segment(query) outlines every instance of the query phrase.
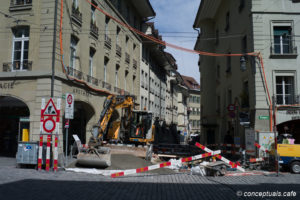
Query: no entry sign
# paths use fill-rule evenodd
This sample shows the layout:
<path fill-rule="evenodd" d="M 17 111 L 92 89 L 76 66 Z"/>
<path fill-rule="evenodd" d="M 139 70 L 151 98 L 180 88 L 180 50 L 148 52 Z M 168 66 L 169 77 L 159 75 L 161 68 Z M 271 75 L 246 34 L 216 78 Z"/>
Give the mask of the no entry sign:
<path fill-rule="evenodd" d="M 74 111 L 74 95 L 69 93 L 66 93 L 66 97 L 65 112 L 65 119 L 73 119 Z"/>
<path fill-rule="evenodd" d="M 47 118 L 43 123 L 43 128 L 45 132 L 50 133 L 54 131 L 56 127 L 56 122 L 51 118 Z"/>

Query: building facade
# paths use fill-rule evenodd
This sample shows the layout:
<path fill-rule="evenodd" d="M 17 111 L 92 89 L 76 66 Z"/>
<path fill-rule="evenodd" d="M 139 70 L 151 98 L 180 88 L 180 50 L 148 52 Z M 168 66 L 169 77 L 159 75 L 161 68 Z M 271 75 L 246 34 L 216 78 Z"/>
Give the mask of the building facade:
<path fill-rule="evenodd" d="M 176 62 L 172 55 L 164 51 L 165 47 L 161 45 L 149 40 L 144 37 L 142 45 L 142 53 L 140 77 L 141 82 L 140 87 L 140 109 L 144 109 L 149 110 L 153 112 L 153 118 L 158 118 L 165 121 L 169 124 L 172 122 L 169 120 L 174 108 L 169 107 L 171 104 L 170 79 L 172 72 L 176 71 L 177 67 Z M 147 35 L 154 37 L 154 38 L 162 40 L 157 29 L 155 29 L 154 23 L 145 23 L 143 26 L 143 32 Z"/>
<path fill-rule="evenodd" d="M 276 120 L 277 129 L 279 133 L 284 132 L 283 127 L 288 126 L 299 143 L 299 120 L 298 108 L 291 105 L 298 103 L 299 83 L 298 79 L 300 62 L 297 49 L 300 43 L 297 38 L 300 32 L 300 26 L 298 22 L 300 18 L 299 10 L 300 6 L 299 1 L 284 1 L 256 0 L 247 1 L 221 0 L 202 0 L 194 24 L 194 28 L 200 28 L 201 32 L 195 46 L 195 50 L 225 54 L 244 54 L 240 56 L 228 56 L 212 57 L 200 55 L 199 66 L 201 74 L 201 120 L 203 139 L 206 143 L 219 143 L 224 141 L 224 136 L 227 132 L 235 139 L 236 143 L 243 143 L 245 131 L 248 127 L 254 131 L 262 132 L 267 131 L 272 131 L 274 121 L 271 108 L 273 103 L 277 105 Z M 264 68 L 257 57 L 245 54 L 250 52 L 260 52 L 264 64 Z"/>
<path fill-rule="evenodd" d="M 188 88 L 189 96 L 187 100 L 187 104 L 189 115 L 189 130 L 190 134 L 195 134 L 200 135 L 200 107 L 201 109 L 200 100 L 200 86 L 198 82 L 192 77 L 182 75 L 183 81 L 184 79 L 184 83 Z"/>
<path fill-rule="evenodd" d="M 70 121 L 69 136 L 76 133 L 84 144 L 89 139 L 93 125 L 97 123 L 104 101 L 109 94 L 131 94 L 138 97 L 140 93 L 140 67 L 142 40 L 138 35 L 117 23 L 112 19 L 98 10 L 86 1 L 72 0 L 63 1 L 63 9 L 59 1 L 12 0 L 0 2 L 3 13 L 0 17 L 1 25 L 0 41 L 1 47 L 0 61 L 2 65 L 0 72 L 0 113 L 1 121 L 0 134 L 1 154 L 10 154 L 14 156 L 16 152 L 17 142 L 21 137 L 19 130 L 29 129 L 29 141 L 38 141 L 40 133 L 40 114 L 42 98 L 50 99 L 51 95 L 54 99 L 63 98 L 65 93 L 71 93 L 75 95 L 74 118 Z M 127 0 L 123 1 L 93 0 L 92 3 L 116 19 L 141 31 L 142 24 L 149 18 L 156 15 L 148 0 L 136 1 Z M 59 133 L 60 144 L 59 148 L 61 153 L 64 146 L 65 130 L 63 126 L 64 110 L 65 106 L 64 99 L 62 99 Z M 63 12 L 62 40 L 60 40 L 60 12 L 61 8 Z M 61 46 L 63 50 L 63 54 L 61 58 Z"/>

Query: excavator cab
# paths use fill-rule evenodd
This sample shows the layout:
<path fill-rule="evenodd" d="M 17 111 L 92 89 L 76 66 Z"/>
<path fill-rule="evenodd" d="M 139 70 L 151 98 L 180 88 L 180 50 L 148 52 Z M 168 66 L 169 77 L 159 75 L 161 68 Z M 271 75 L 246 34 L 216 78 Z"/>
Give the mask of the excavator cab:
<path fill-rule="evenodd" d="M 143 110 L 134 110 L 130 125 L 129 140 L 130 142 L 141 143 L 145 143 L 152 142 L 154 138 L 154 136 L 152 128 L 153 121 L 152 118 L 152 112 Z"/>

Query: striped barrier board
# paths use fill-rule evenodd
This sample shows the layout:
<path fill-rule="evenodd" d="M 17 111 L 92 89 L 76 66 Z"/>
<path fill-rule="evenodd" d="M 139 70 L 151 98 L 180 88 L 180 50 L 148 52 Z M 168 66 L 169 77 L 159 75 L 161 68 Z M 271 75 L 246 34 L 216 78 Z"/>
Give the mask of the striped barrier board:
<path fill-rule="evenodd" d="M 58 146 L 57 148 L 58 144 L 58 136 L 56 133 L 55 137 L 55 141 L 54 154 L 53 161 L 54 159 L 53 164 L 53 168 L 54 172 L 57 172 L 58 166 Z"/>
<path fill-rule="evenodd" d="M 43 143 L 43 135 L 40 135 L 39 149 L 38 158 L 38 169 L 39 171 L 42 170 L 42 157 Z"/>
<path fill-rule="evenodd" d="M 252 163 L 264 161 L 264 158 L 250 158 L 249 162 L 250 160 L 250 163 Z"/>
<path fill-rule="evenodd" d="M 50 167 L 50 151 L 51 139 L 51 135 L 48 135 L 47 138 L 47 142 L 46 157 L 46 171 L 49 171 Z"/>
<path fill-rule="evenodd" d="M 114 178 L 128 175 L 133 174 L 144 172 L 156 169 L 163 168 L 169 166 L 187 162 L 200 159 L 211 156 L 220 154 L 220 151 L 214 151 L 210 152 L 194 156 L 180 159 L 181 160 L 172 161 L 159 164 L 149 166 L 141 168 L 129 170 L 127 170 L 120 172 L 111 174 L 111 178 Z"/>
<path fill-rule="evenodd" d="M 217 158 L 223 161 L 231 166 L 232 168 L 236 168 L 241 171 L 244 172 L 245 170 L 237 164 L 231 161 L 220 155 L 216 155 L 216 159 Z M 196 146 L 201 149 L 207 152 L 211 152 L 213 151 L 208 148 L 204 146 L 199 143 L 196 143 Z"/>

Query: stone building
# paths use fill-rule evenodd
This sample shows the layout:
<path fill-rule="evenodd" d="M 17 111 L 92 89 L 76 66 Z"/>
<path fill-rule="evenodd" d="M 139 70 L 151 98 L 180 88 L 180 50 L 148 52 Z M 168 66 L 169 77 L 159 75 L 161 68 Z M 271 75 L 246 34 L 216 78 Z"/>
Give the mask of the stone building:
<path fill-rule="evenodd" d="M 184 84 L 187 86 L 188 90 L 189 96 L 187 100 L 187 104 L 189 115 L 189 122 L 190 134 L 196 134 L 200 135 L 200 107 L 201 109 L 200 102 L 200 86 L 198 82 L 192 77 L 182 75 L 183 81 L 184 79 Z"/>
<path fill-rule="evenodd" d="M 1 24 L 0 39 L 0 61 L 2 65 L 0 69 L 0 116 L 1 120 L 0 133 L 0 154 L 15 155 L 17 142 L 21 137 L 17 138 L 20 129 L 29 129 L 29 141 L 37 141 L 40 133 L 40 113 L 42 97 L 48 99 L 52 96 L 55 100 L 64 97 L 64 93 L 72 93 L 75 97 L 74 118 L 70 122 L 69 136 L 72 144 L 71 134 L 77 134 L 83 143 L 88 140 L 92 126 L 97 122 L 105 100 L 108 94 L 131 94 L 138 97 L 140 92 L 140 68 L 142 40 L 138 35 L 117 23 L 112 19 L 99 11 L 85 0 L 63 0 L 63 9 L 60 0 L 55 1 L 43 0 L 38 1 L 32 0 L 12 0 L 10 1 L 1 1 L 1 11 L 0 20 Z M 116 1 L 102 0 L 93 0 L 92 3 L 116 19 L 141 31 L 142 24 L 150 17 L 156 15 L 148 0 L 133 1 L 129 0 Z M 60 153 L 64 146 L 65 130 L 63 126 L 64 110 L 65 106 L 64 99 L 62 99 L 60 127 Z M 63 12 L 62 40 L 63 56 L 61 61 L 59 32 L 60 28 L 61 8 Z"/>
<path fill-rule="evenodd" d="M 194 28 L 200 28 L 201 32 L 195 45 L 195 49 L 208 52 L 231 54 L 245 54 L 241 56 L 228 56 L 212 57 L 200 55 L 199 66 L 201 74 L 201 108 L 202 132 L 204 136 L 204 141 L 208 143 L 222 143 L 226 132 L 232 135 L 237 143 L 244 143 L 244 129 L 249 128 L 257 132 L 271 131 L 274 120 L 272 116 L 271 105 L 276 103 L 278 107 L 276 114 L 276 123 L 279 134 L 284 131 L 283 127 L 288 126 L 296 141 L 300 142 L 299 128 L 299 117 L 298 108 L 292 105 L 299 102 L 299 68 L 300 62 L 297 49 L 300 43 L 296 36 L 300 33 L 299 15 L 300 5 L 299 1 L 243 0 L 239 1 L 233 0 L 202 0 L 194 24 Z M 249 52 L 260 52 L 264 62 L 264 71 L 257 57 L 244 55 Z"/>

